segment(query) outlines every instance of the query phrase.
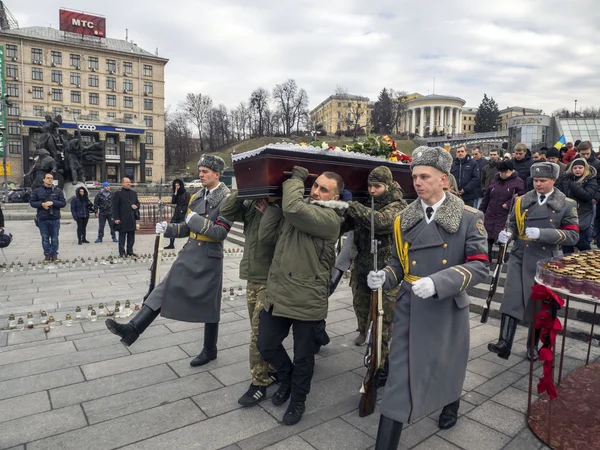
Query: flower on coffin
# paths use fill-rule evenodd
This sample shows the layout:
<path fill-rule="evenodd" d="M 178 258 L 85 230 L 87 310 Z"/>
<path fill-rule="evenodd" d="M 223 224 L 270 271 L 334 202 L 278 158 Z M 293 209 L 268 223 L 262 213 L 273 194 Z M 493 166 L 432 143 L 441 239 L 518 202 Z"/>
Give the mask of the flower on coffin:
<path fill-rule="evenodd" d="M 327 142 L 323 142 L 321 145 L 321 148 L 324 149 L 329 149 L 329 144 Z"/>
<path fill-rule="evenodd" d="M 300 146 L 306 147 L 309 145 L 305 142 L 302 142 L 301 141 Z"/>

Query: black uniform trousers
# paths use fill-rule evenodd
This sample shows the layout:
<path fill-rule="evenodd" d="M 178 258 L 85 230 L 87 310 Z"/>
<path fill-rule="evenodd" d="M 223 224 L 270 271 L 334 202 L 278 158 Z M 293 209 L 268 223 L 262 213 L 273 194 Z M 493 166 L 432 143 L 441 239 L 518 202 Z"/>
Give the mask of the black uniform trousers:
<path fill-rule="evenodd" d="M 276 369 L 281 384 L 291 385 L 291 401 L 305 401 L 306 397 L 310 390 L 315 364 L 315 355 L 322 345 L 326 344 L 325 321 L 304 321 L 282 317 L 272 316 L 272 308 L 268 311 L 262 310 L 260 314 L 260 322 L 258 335 L 257 346 L 263 360 L 269 363 Z M 291 327 L 293 328 L 294 348 L 294 358 L 292 362 L 282 343 L 289 333 Z"/>
<path fill-rule="evenodd" d="M 135 240 L 135 231 L 126 231 L 128 232 L 119 231 L 118 243 L 120 256 L 126 255 L 130 256 L 133 255 L 133 248 Z M 125 250 L 125 245 L 126 247 L 126 253 Z"/>

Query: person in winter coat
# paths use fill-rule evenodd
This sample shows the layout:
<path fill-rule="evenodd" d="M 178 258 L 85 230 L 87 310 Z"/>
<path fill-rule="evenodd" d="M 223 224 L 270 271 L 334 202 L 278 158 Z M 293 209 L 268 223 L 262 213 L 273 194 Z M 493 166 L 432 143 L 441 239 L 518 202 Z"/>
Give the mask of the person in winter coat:
<path fill-rule="evenodd" d="M 491 182 L 494 180 L 495 176 L 498 172 L 497 167 L 500 161 L 500 153 L 499 149 L 491 149 L 489 153 L 490 159 L 487 165 L 484 166 L 481 170 L 480 178 L 480 182 L 483 194 L 485 194 L 486 191 Z"/>
<path fill-rule="evenodd" d="M 600 248 L 600 215 L 597 211 L 597 204 L 600 200 L 600 159 L 594 154 L 592 143 L 589 141 L 583 141 L 578 146 L 580 157 L 585 158 L 589 166 L 595 168 L 597 173 L 597 178 L 599 189 L 593 201 L 595 217 L 591 232 L 596 234 L 596 245 Z"/>
<path fill-rule="evenodd" d="M 578 152 L 578 147 L 571 142 L 568 142 L 565 147 L 563 147 L 564 150 L 566 146 L 566 150 L 562 158 L 562 162 L 565 164 L 569 164 L 576 156 Z"/>
<path fill-rule="evenodd" d="M 90 212 L 94 207 L 89 198 L 87 189 L 82 186 L 77 188 L 76 195 L 71 201 L 71 213 L 73 218 L 77 224 L 77 234 L 78 244 L 89 243 L 86 238 L 86 230 L 89 218 Z"/>
<path fill-rule="evenodd" d="M 455 177 L 458 187 L 458 194 L 467 206 L 474 206 L 480 189 L 480 174 L 479 165 L 467 154 L 464 146 L 456 148 L 456 157 L 451 169 L 451 174 Z"/>
<path fill-rule="evenodd" d="M 519 177 L 527 184 L 527 180 L 530 176 L 530 169 L 534 161 L 532 155 L 530 151 L 524 143 L 517 143 L 514 148 L 513 166 Z"/>
<path fill-rule="evenodd" d="M 479 170 L 480 184 L 477 190 L 477 197 L 473 206 L 476 208 L 478 208 L 483 198 L 485 190 L 481 187 L 482 181 L 481 183 L 482 173 L 483 169 L 488 165 L 489 161 L 485 158 L 484 158 L 481 150 L 478 146 L 472 149 L 472 157 L 473 161 L 477 164 Z"/>
<path fill-rule="evenodd" d="M 105 226 L 106 222 L 108 222 L 111 235 L 113 242 L 119 242 L 116 237 L 112 215 L 112 203 L 114 196 L 110 189 L 110 184 L 107 182 L 103 182 L 101 191 L 95 196 L 94 203 L 94 209 L 95 215 L 98 219 L 98 236 L 95 243 L 101 243 L 103 239 Z"/>
<path fill-rule="evenodd" d="M 180 223 L 184 221 L 186 216 L 188 206 L 190 199 L 190 193 L 185 189 L 183 181 L 179 179 L 175 179 L 172 184 L 173 193 L 172 197 L 171 204 L 175 205 L 175 210 L 171 219 L 171 223 Z M 170 238 L 170 244 L 163 249 L 174 249 L 175 238 Z"/>
<path fill-rule="evenodd" d="M 557 164 L 559 167 L 559 177 L 563 176 L 567 168 L 567 166 L 561 162 L 560 161 L 560 154 L 558 149 L 554 148 L 551 148 L 547 150 L 546 156 L 546 160 L 549 162 Z"/>
<path fill-rule="evenodd" d="M 5 222 L 3 212 L 0 204 L 0 230 L 3 230 L 5 225 Z"/>
<path fill-rule="evenodd" d="M 139 220 L 139 208 L 140 204 L 138 198 L 137 193 L 131 189 L 131 183 L 130 179 L 126 177 L 122 179 L 122 189 L 114 194 L 113 203 L 112 214 L 119 233 L 119 253 L 121 257 L 128 256 L 135 256 L 133 249 L 135 241 L 136 221 Z"/>
<path fill-rule="evenodd" d="M 524 181 L 520 179 L 514 171 L 512 161 L 501 161 L 496 166 L 498 172 L 486 190 L 479 210 L 484 213 L 484 222 L 488 237 L 488 255 L 491 259 L 493 245 L 496 241 L 501 230 L 505 228 L 507 218 L 511 208 L 511 204 L 514 198 L 525 194 L 526 192 Z"/>
<path fill-rule="evenodd" d="M 577 202 L 577 211 L 579 219 L 579 239 L 575 246 L 563 246 L 563 253 L 568 254 L 573 253 L 576 246 L 580 251 L 591 250 L 592 235 L 592 226 L 594 218 L 594 208 L 593 201 L 598 194 L 598 189 L 597 172 L 595 168 L 589 165 L 586 159 L 582 158 L 577 158 L 571 164 L 565 175 L 557 181 L 557 186 L 567 197 L 572 199 Z"/>

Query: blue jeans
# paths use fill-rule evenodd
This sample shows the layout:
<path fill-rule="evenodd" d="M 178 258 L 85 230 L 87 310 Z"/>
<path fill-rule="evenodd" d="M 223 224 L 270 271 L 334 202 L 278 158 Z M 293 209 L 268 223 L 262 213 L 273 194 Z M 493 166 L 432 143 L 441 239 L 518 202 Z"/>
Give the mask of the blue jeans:
<path fill-rule="evenodd" d="M 39 220 L 39 225 L 38 225 L 42 239 L 42 243 L 44 254 L 53 257 L 57 257 L 58 255 L 59 238 L 60 220 Z"/>
<path fill-rule="evenodd" d="M 105 215 L 101 214 L 99 214 L 98 221 L 99 225 L 98 234 L 98 239 L 102 240 L 104 235 L 105 223 L 108 222 L 110 230 L 111 236 L 113 239 L 116 237 L 114 229 L 114 224 L 113 220 L 109 217 Z"/>

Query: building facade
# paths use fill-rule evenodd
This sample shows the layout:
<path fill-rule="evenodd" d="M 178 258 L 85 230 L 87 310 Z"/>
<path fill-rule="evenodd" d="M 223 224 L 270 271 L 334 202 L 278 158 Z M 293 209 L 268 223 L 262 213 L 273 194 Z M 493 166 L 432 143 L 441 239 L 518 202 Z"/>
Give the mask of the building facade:
<path fill-rule="evenodd" d="M 513 117 L 524 115 L 538 115 L 542 113 L 539 109 L 527 108 L 516 106 L 514 107 L 509 107 L 505 109 L 499 111 L 499 116 L 497 120 L 497 131 L 503 131 L 508 130 L 509 126 L 509 120 Z"/>
<path fill-rule="evenodd" d="M 310 111 L 310 120 L 315 128 L 320 126 L 329 134 L 333 134 L 338 130 L 343 131 L 352 129 L 356 126 L 363 128 L 367 128 L 370 124 L 371 111 L 369 98 L 350 94 L 336 94 L 330 96 L 318 105 L 317 107 Z"/>
<path fill-rule="evenodd" d="M 466 101 L 458 97 L 434 94 L 425 96 L 417 94 L 410 94 L 406 102 L 406 106 L 403 120 L 401 120 L 403 127 L 403 131 L 417 134 L 420 136 L 428 136 L 434 134 L 455 134 L 460 132 L 461 126 L 463 119 L 463 107 Z"/>
<path fill-rule="evenodd" d="M 7 161 L 11 167 L 10 181 L 20 184 L 32 163 L 36 142 L 41 133 L 45 115 L 61 114 L 63 121 L 61 128 L 71 133 L 79 128 L 84 142 L 103 142 L 105 147 L 105 158 L 103 163 L 90 163 L 83 161 L 87 179 L 117 182 L 126 175 L 134 182 L 159 182 L 165 171 L 164 103 L 165 93 L 164 70 L 168 60 L 146 51 L 129 41 L 78 35 L 44 27 L 27 27 L 0 31 L 0 43 L 5 49 L 5 89 L 13 106 L 6 110 L 7 121 L 6 140 Z"/>

